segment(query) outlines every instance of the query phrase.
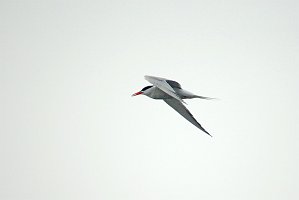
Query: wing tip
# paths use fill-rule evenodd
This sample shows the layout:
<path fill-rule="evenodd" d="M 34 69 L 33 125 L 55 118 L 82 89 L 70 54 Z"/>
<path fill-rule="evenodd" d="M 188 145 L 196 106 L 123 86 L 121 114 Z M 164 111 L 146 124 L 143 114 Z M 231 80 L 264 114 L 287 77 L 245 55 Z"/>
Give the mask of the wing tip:
<path fill-rule="evenodd" d="M 201 130 L 211 137 L 213 137 L 210 133 L 203 128 Z"/>
<path fill-rule="evenodd" d="M 144 75 L 144 78 L 147 79 L 153 77 L 153 76 L 148 75 Z"/>

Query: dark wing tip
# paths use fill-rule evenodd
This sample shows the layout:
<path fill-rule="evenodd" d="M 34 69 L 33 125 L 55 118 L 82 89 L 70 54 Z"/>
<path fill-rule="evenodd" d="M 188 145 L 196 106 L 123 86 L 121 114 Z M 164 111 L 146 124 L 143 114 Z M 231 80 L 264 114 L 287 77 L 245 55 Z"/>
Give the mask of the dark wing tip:
<path fill-rule="evenodd" d="M 201 125 L 201 127 L 202 129 L 200 129 L 211 137 L 214 137 L 212 135 L 203 128 L 202 127 Z"/>
<path fill-rule="evenodd" d="M 182 89 L 180 83 L 177 82 L 172 80 L 166 80 L 166 81 L 171 87 L 176 88 Z"/>

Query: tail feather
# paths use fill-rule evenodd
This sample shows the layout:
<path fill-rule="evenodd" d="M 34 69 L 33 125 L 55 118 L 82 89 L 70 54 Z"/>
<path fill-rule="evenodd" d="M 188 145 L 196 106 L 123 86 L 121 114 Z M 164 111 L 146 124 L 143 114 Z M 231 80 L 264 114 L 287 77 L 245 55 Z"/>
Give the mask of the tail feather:
<path fill-rule="evenodd" d="M 207 97 L 195 95 L 194 98 L 199 98 L 209 100 L 214 100 L 218 98 L 215 98 Z"/>

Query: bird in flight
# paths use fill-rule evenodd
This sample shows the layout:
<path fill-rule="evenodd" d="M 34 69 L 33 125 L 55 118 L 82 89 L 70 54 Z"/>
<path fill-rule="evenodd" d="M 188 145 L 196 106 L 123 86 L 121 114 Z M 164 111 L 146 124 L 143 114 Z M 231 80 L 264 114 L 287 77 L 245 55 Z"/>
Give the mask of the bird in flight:
<path fill-rule="evenodd" d="M 185 103 L 183 99 L 201 98 L 202 99 L 213 99 L 213 98 L 201 96 L 196 95 L 183 89 L 179 83 L 175 81 L 163 78 L 151 76 L 145 76 L 145 79 L 152 84 L 152 85 L 144 87 L 141 91 L 135 93 L 131 96 L 144 95 L 145 95 L 151 98 L 156 99 L 160 99 L 164 100 L 167 104 L 175 110 L 187 120 L 201 130 L 207 134 L 211 136 L 209 132 L 204 129 L 197 121 L 190 112 L 184 105 L 183 103 Z"/>

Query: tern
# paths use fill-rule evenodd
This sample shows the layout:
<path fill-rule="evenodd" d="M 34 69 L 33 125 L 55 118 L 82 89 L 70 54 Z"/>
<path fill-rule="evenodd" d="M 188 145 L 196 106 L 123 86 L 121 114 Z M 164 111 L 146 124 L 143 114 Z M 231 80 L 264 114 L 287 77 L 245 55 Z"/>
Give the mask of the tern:
<path fill-rule="evenodd" d="M 135 93 L 131 96 L 144 95 L 145 95 L 153 99 L 160 99 L 164 100 L 167 104 L 175 110 L 187 120 L 195 126 L 207 134 L 211 136 L 213 136 L 201 126 L 186 107 L 185 107 L 183 103 L 185 103 L 183 99 L 201 98 L 202 99 L 213 99 L 213 98 L 201 96 L 196 95 L 190 92 L 183 89 L 179 83 L 175 81 L 153 76 L 145 76 L 145 78 L 148 82 L 152 84 L 152 85 L 144 87 L 141 91 Z"/>

